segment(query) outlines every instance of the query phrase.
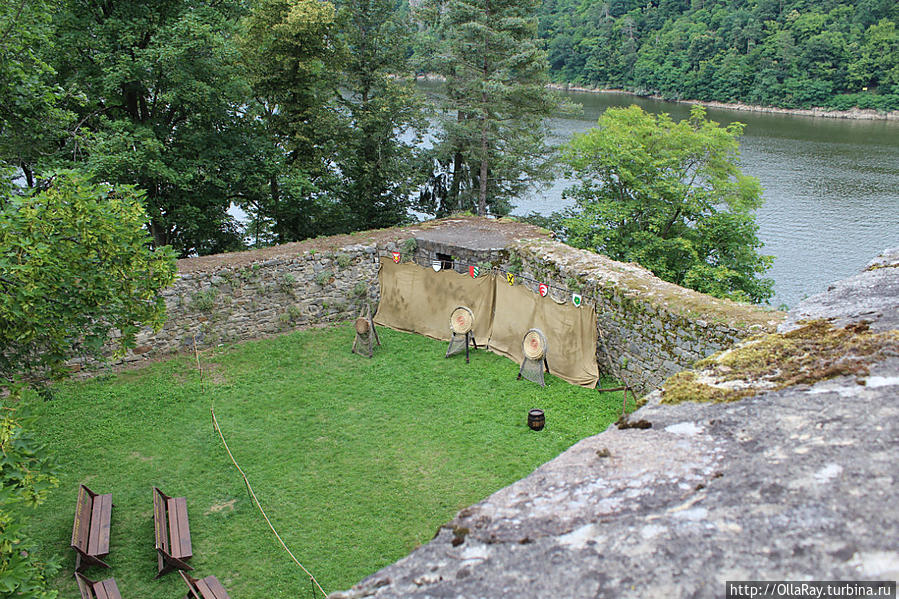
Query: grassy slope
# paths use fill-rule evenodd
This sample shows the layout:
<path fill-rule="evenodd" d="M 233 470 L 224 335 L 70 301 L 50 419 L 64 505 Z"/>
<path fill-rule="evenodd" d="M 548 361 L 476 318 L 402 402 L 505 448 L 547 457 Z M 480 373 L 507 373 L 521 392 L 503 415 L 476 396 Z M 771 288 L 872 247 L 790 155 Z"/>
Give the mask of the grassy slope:
<path fill-rule="evenodd" d="M 31 518 L 41 551 L 65 555 L 59 582 L 62 597 L 78 595 L 71 574 L 72 550 L 68 549 L 78 483 L 84 482 L 96 492 L 113 492 L 111 571 L 88 571 L 95 578 L 115 576 L 125 597 L 174 597 L 185 591 L 176 573 L 155 581 L 151 486 L 156 485 L 169 495 L 187 496 L 196 574 L 216 574 L 235 599 L 311 596 L 310 583 L 282 551 L 249 497 L 211 425 L 210 400 L 228 442 L 281 536 L 329 592 L 347 587 L 425 542 L 459 510 L 524 476 L 583 437 L 599 432 L 617 417 L 622 397 L 578 388 L 550 376 L 545 389 L 516 379 L 517 365 L 490 353 L 475 350 L 469 366 L 461 356 L 443 359 L 446 343 L 381 329 L 383 345 L 371 360 L 350 354 L 353 330 L 343 325 L 205 352 L 200 359 L 212 372 L 201 378 L 191 357 L 181 357 L 139 370 L 58 387 L 56 399 L 37 408 L 45 415 L 42 435 L 59 456 L 61 485 Z M 526 411 L 541 406 L 547 414 L 547 429 L 537 434 L 526 428 Z"/>

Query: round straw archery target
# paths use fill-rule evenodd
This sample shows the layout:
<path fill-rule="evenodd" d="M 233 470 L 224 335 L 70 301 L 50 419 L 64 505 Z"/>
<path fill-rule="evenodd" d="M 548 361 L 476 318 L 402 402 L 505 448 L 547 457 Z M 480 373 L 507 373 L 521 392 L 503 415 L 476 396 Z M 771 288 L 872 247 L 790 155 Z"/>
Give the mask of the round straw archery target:
<path fill-rule="evenodd" d="M 543 333 L 538 329 L 530 329 L 524 336 L 522 344 L 523 352 L 528 359 L 533 360 L 540 360 L 546 355 L 547 342 Z"/>
<path fill-rule="evenodd" d="M 472 312 L 468 307 L 461 306 L 454 309 L 450 318 L 450 324 L 452 332 L 458 335 L 464 335 L 472 330 L 474 317 Z"/>
<path fill-rule="evenodd" d="M 355 324 L 354 324 L 356 332 L 360 335 L 365 335 L 369 334 L 370 326 L 367 318 L 360 317 L 355 320 Z"/>

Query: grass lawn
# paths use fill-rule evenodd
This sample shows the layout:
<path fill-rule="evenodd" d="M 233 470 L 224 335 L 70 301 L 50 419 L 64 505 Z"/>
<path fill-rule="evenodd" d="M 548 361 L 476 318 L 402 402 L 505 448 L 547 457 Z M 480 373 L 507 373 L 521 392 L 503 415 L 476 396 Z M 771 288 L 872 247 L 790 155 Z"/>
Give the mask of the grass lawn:
<path fill-rule="evenodd" d="M 447 343 L 379 328 L 383 345 L 371 360 L 350 353 L 353 326 L 345 324 L 202 352 L 203 376 L 197 371 L 193 356 L 182 356 L 136 370 L 55 386 L 56 398 L 35 407 L 44 420 L 39 434 L 58 457 L 61 484 L 43 505 L 28 515 L 40 552 L 65 556 L 58 582 L 61 597 L 79 596 L 72 574 L 74 555 L 69 545 L 78 485 L 84 483 L 96 492 L 113 494 L 110 570 L 88 569 L 89 578 L 115 577 L 124 597 L 180 597 L 185 591 L 177 572 L 156 580 L 151 488 L 154 484 L 171 496 L 187 496 L 196 575 L 216 574 L 235 599 L 311 596 L 310 582 L 279 545 L 255 507 L 212 426 L 210 412 L 212 402 L 227 441 L 284 541 L 328 592 L 346 588 L 429 540 L 458 510 L 523 477 L 582 438 L 602 431 L 620 412 L 622 397 L 576 387 L 549 375 L 546 388 L 516 379 L 517 365 L 486 351 L 474 351 L 468 366 L 462 356 L 443 359 Z M 526 426 L 527 410 L 536 406 L 546 411 L 547 428 L 535 433 Z"/>

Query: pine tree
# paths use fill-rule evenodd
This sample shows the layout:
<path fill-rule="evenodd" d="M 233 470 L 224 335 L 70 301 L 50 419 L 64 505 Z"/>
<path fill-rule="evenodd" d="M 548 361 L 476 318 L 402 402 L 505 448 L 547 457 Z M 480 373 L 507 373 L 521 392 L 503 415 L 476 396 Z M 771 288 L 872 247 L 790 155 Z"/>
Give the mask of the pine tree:
<path fill-rule="evenodd" d="M 447 80 L 447 93 L 444 107 L 443 130 L 434 149 L 435 172 L 421 198 L 422 207 L 439 215 L 459 209 L 477 208 L 478 215 L 509 213 L 511 200 L 529 186 L 547 181 L 550 177 L 549 149 L 545 143 L 545 120 L 560 105 L 557 96 L 547 89 L 547 58 L 537 35 L 537 0 L 450 0 L 444 4 L 426 6 L 437 25 L 440 52 L 433 66 Z"/>

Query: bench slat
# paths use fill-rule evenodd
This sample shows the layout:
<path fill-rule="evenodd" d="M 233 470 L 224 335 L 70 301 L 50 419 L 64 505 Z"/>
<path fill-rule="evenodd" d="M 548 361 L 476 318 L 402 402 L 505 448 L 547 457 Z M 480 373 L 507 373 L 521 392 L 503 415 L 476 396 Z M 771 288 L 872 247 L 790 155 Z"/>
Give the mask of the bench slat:
<path fill-rule="evenodd" d="M 200 580 L 196 580 L 195 584 L 198 590 L 204 599 L 216 599 L 214 592 L 210 589 L 206 578 Z"/>
<path fill-rule="evenodd" d="M 89 583 L 90 581 L 77 572 L 75 572 L 75 576 L 81 595 L 82 599 L 93 599 L 92 588 Z"/>
<path fill-rule="evenodd" d="M 76 508 L 72 539 L 71 545 L 80 549 L 85 552 L 88 552 L 91 514 L 91 496 L 87 488 L 83 485 L 80 485 Z"/>
<path fill-rule="evenodd" d="M 188 588 L 188 594 L 184 599 L 189 599 L 191 596 L 199 598 L 199 593 L 195 583 L 195 579 L 193 579 L 182 571 L 178 570 L 180 575 L 184 581 Z"/>
<path fill-rule="evenodd" d="M 112 502 L 111 494 L 95 496 L 94 499 L 92 509 L 90 528 L 90 533 L 87 554 L 94 556 L 103 556 L 109 554 L 109 544 L 110 526 Z"/>
<path fill-rule="evenodd" d="M 122 599 L 115 581 L 112 577 L 96 584 L 94 588 L 97 595 L 97 599 Z"/>
<path fill-rule="evenodd" d="M 170 498 L 168 501 L 168 510 L 171 545 L 172 549 L 171 552 L 174 557 L 181 559 L 186 559 L 192 557 L 192 551 L 186 502 L 186 498 L 181 497 L 177 498 Z"/>
<path fill-rule="evenodd" d="M 156 548 L 161 549 L 168 553 L 170 548 L 167 533 L 168 525 L 166 515 L 166 508 L 164 496 L 158 489 L 154 487 L 153 495 L 154 507 L 155 534 L 156 536 Z"/>
<path fill-rule="evenodd" d="M 213 594 L 214 599 L 230 599 L 224 588 L 219 581 L 213 574 L 204 579 L 208 587 Z"/>

